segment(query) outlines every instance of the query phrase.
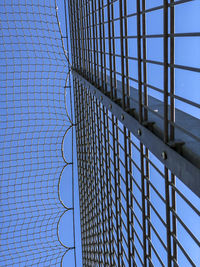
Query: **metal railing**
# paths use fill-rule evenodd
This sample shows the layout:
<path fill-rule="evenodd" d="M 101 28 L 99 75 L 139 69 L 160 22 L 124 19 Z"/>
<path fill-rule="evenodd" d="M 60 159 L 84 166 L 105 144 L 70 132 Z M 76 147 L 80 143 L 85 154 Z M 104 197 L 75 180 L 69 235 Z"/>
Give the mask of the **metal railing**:
<path fill-rule="evenodd" d="M 184 266 L 198 266 L 199 262 L 198 256 L 200 251 L 199 234 L 199 215 L 200 175 L 199 166 L 200 161 L 199 110 L 198 77 L 200 70 L 193 59 L 189 65 L 181 63 L 179 56 L 179 39 L 182 39 L 182 47 L 189 40 L 197 45 L 200 33 L 195 31 L 195 25 L 191 23 L 193 28 L 188 32 L 179 29 L 174 22 L 188 14 L 185 10 L 199 8 L 197 1 L 163 1 L 163 5 L 151 6 L 145 1 L 105 1 L 69 0 L 69 10 L 73 68 L 78 161 L 83 255 L 83 266 Z M 192 94 L 197 97 L 192 99 L 181 81 L 195 80 L 190 83 Z M 159 59 L 148 52 L 157 49 L 162 55 Z M 163 27 L 156 32 L 156 28 L 159 23 Z M 158 42 L 156 48 L 149 42 Z"/>

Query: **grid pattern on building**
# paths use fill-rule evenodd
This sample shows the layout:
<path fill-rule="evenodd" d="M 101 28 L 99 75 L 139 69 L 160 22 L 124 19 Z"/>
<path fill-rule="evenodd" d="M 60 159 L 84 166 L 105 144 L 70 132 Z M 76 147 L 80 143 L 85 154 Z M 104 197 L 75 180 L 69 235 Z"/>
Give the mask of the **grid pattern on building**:
<path fill-rule="evenodd" d="M 160 5 L 149 6 L 148 1 L 129 1 L 124 0 L 114 1 L 104 0 L 90 1 L 84 0 L 74 1 L 68 0 L 69 6 L 73 69 L 74 75 L 73 82 L 75 98 L 75 111 L 76 123 L 80 202 L 83 261 L 83 266 L 198 266 L 200 249 L 199 236 L 199 190 L 191 186 L 192 191 L 185 185 L 186 181 L 182 176 L 178 177 L 167 168 L 162 159 L 168 156 L 163 153 L 159 159 L 139 140 L 142 133 L 138 128 L 137 137 L 125 126 L 125 117 L 127 113 L 132 116 L 165 144 L 174 147 L 175 151 L 195 166 L 199 167 L 199 139 L 198 124 L 199 104 L 197 90 L 199 67 L 194 62 L 184 64 L 179 61 L 175 45 L 179 47 L 180 38 L 183 44 L 189 40 L 194 43 L 198 42 L 200 34 L 195 26 L 187 32 L 183 29 L 180 33 L 175 24 L 179 19 L 179 14 L 183 15 L 185 11 L 198 5 L 196 1 L 161 1 Z M 180 80 L 180 73 L 183 79 L 190 80 L 192 75 L 194 81 L 191 85 L 191 89 L 197 97 L 192 99 L 183 88 L 179 92 Z M 160 19 L 161 31 L 150 32 L 149 25 L 153 20 L 153 15 Z M 117 118 L 111 110 L 116 103 L 125 113 Z M 150 59 L 152 46 L 160 49 L 161 56 L 158 60 L 154 54 Z M 109 105 L 104 105 L 104 97 L 110 100 Z M 103 93 L 100 97 L 95 94 L 99 91 Z"/>

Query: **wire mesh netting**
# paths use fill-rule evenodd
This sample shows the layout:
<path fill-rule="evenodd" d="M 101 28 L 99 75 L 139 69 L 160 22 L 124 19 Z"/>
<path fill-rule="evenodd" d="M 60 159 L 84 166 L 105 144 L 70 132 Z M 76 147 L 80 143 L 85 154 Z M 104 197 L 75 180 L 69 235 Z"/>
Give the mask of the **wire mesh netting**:
<path fill-rule="evenodd" d="M 200 190 L 200 171 L 200 134 L 199 113 L 200 107 L 199 80 L 200 44 L 199 21 L 200 2 L 187 0 L 162 0 L 158 1 L 132 0 L 81 0 L 75 1 L 69 0 L 69 5 L 74 83 L 77 147 L 79 179 L 83 266 L 193 266 L 200 266 Z"/>
<path fill-rule="evenodd" d="M 148 149 L 100 102 L 78 79 L 74 79 L 77 132 L 77 147 L 80 199 L 81 226 L 83 259 L 83 266 L 186 266 L 199 266 L 200 237 L 199 226 L 199 198 L 195 195 Z"/>
<path fill-rule="evenodd" d="M 1 77 L 0 107 L 1 127 L 0 139 L 1 149 L 0 155 L 1 163 L 0 167 L 1 175 L 1 200 L 0 204 L 1 214 L 0 218 L 1 226 L 1 233 L 0 266 L 55 266 L 60 265 L 61 258 L 68 249 L 59 242 L 58 231 L 59 219 L 66 209 L 59 198 L 59 186 L 60 178 L 63 168 L 69 163 L 64 159 L 62 144 L 66 131 L 71 127 L 70 112 L 68 112 L 66 104 L 68 63 L 66 58 L 59 25 L 55 0 L 48 1 L 44 0 L 34 1 L 19 0 L 21 1 L 0 1 L 1 30 L 0 43 Z"/>

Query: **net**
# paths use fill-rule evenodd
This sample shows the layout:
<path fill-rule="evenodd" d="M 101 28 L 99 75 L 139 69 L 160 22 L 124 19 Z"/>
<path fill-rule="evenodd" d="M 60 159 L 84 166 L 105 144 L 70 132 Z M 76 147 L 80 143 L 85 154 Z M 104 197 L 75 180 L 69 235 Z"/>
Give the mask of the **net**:
<path fill-rule="evenodd" d="M 42 0 L 34 1 L 19 0 L 15 1 L 1 1 L 0 6 L 1 28 L 0 54 L 1 60 L 1 92 L 0 107 L 1 127 L 0 138 L 1 150 L 0 154 L 1 164 L 0 168 L 1 176 L 0 184 L 1 188 L 0 216 L 1 232 L 0 266 L 31 266 L 58 266 L 64 253 L 69 249 L 60 242 L 58 236 L 58 223 L 61 216 L 67 209 L 61 202 L 59 198 L 59 183 L 62 170 L 69 163 L 64 159 L 62 144 L 65 133 L 71 126 L 70 114 L 66 106 L 67 82 L 66 78 L 68 69 L 68 65 L 61 36 L 55 0 Z"/>
<path fill-rule="evenodd" d="M 200 149 L 199 128 L 199 54 L 200 41 L 199 24 L 200 2 L 188 0 L 137 1 L 129 0 L 81 0 L 77 1 L 69 0 L 69 9 L 73 70 L 73 81 L 75 108 L 77 151 L 80 198 L 80 210 L 83 266 L 190 266 L 200 266 L 200 219 L 199 201 L 200 191 L 199 176 Z"/>

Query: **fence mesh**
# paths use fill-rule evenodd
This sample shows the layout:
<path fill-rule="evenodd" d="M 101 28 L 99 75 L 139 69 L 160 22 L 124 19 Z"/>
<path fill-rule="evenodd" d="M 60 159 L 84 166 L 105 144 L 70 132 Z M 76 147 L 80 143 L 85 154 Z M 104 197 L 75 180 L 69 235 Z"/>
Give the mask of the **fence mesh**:
<path fill-rule="evenodd" d="M 69 0 L 69 6 L 72 53 L 76 127 L 80 198 L 81 232 L 82 238 L 83 266 L 169 266 L 200 266 L 200 233 L 199 168 L 200 164 L 199 105 L 199 49 L 195 49 L 200 45 L 199 20 L 200 2 L 187 0 L 163 0 L 159 1 L 131 0 Z M 180 166 L 180 173 L 174 166 Z M 192 172 L 193 166 L 197 175 Z M 172 164 L 167 164 L 168 159 Z M 180 156 L 181 160 L 175 160 Z"/>
<path fill-rule="evenodd" d="M 77 153 L 79 180 L 80 202 L 83 266 L 186 266 L 198 266 L 200 245 L 199 240 L 200 233 L 199 228 L 199 198 L 192 193 L 165 165 L 127 129 L 79 80 L 75 77 L 74 81 L 77 133 Z"/>
<path fill-rule="evenodd" d="M 60 265 L 61 258 L 68 249 L 59 242 L 58 233 L 58 225 L 59 219 L 66 209 L 59 199 L 59 183 L 62 170 L 68 163 L 64 158 L 62 144 L 65 133 L 71 127 L 70 112 L 68 113 L 65 100 L 68 93 L 66 79 L 68 68 L 61 37 L 55 0 L 42 0 L 34 1 L 18 0 L 16 1 L 1 1 L 0 6 L 1 28 L 0 44 L 1 76 L 1 93 L 0 106 L 1 128 L 0 139 L 1 149 L 0 155 L 1 163 L 0 167 L 1 177 L 1 200 L 0 204 L 1 214 L 0 218 L 1 232 L 0 266 L 37 266 L 56 266 Z"/>

